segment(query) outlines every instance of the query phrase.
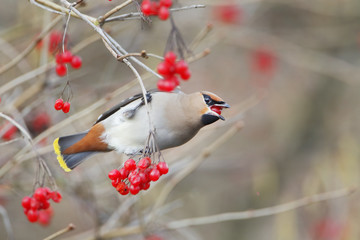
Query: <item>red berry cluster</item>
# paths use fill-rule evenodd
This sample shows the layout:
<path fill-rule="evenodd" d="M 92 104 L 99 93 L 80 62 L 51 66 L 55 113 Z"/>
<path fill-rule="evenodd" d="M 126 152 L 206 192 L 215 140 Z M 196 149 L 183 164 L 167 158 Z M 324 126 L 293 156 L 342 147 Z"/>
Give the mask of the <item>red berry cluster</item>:
<path fill-rule="evenodd" d="M 52 191 L 46 187 L 44 188 L 37 188 L 34 193 L 32 197 L 26 195 L 22 200 L 22 205 L 24 209 L 24 213 L 27 217 L 30 222 L 38 222 L 43 225 L 49 224 L 52 215 L 52 211 L 49 200 L 51 199 L 58 204 L 62 198 L 61 194 L 57 191 Z"/>
<path fill-rule="evenodd" d="M 55 69 L 58 76 L 63 76 L 66 74 L 67 70 L 66 66 L 65 65 L 66 63 L 70 63 L 71 66 L 75 69 L 79 69 L 82 65 L 82 60 L 80 56 L 74 55 L 69 51 L 64 51 L 63 53 L 59 53 L 55 56 L 56 62 L 57 64 Z"/>
<path fill-rule="evenodd" d="M 141 10 L 144 15 L 147 16 L 153 15 L 157 15 L 159 19 L 164 20 L 168 19 L 170 15 L 170 13 L 169 8 L 170 8 L 172 4 L 172 0 L 161 0 L 157 2 L 155 1 L 148 0 L 144 0 L 141 5 Z"/>
<path fill-rule="evenodd" d="M 170 51 L 165 54 L 164 61 L 158 64 L 157 69 L 158 73 L 164 77 L 164 79 L 159 80 L 157 84 L 159 90 L 169 92 L 175 89 L 180 83 L 178 78 L 176 74 L 180 75 L 181 79 L 185 80 L 185 81 L 189 79 L 191 76 L 191 74 L 188 68 L 188 64 L 183 60 L 176 61 L 177 56 L 174 52 Z"/>
<path fill-rule="evenodd" d="M 138 194 L 140 190 L 145 190 L 149 189 L 151 181 L 157 181 L 161 175 L 168 173 L 169 170 L 168 165 L 164 162 L 159 162 L 158 164 L 152 163 L 151 158 L 147 157 L 143 157 L 136 165 L 135 159 L 128 159 L 120 170 L 114 169 L 109 172 L 108 177 L 112 180 L 112 184 L 121 195 L 127 195 L 129 192 L 134 195 Z"/>
<path fill-rule="evenodd" d="M 54 107 L 57 111 L 61 110 L 65 113 L 68 113 L 70 109 L 70 103 L 66 101 L 65 103 L 62 98 L 60 98 L 56 100 L 54 106 Z"/>

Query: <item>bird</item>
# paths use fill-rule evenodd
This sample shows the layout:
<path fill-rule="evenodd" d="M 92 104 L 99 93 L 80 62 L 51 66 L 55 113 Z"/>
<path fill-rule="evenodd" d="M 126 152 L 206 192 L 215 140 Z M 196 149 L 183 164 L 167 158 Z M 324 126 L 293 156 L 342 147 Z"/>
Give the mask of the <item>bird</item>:
<path fill-rule="evenodd" d="M 87 131 L 57 138 L 53 142 L 54 151 L 57 156 L 57 160 L 64 171 L 69 172 L 92 155 L 103 152 L 115 151 L 121 153 L 132 156 L 142 152 L 150 131 L 149 118 L 154 128 L 158 150 L 162 150 L 179 146 L 187 142 L 195 136 L 202 127 L 213 123 L 220 119 L 225 120 L 221 113 L 222 109 L 231 107 L 224 100 L 215 94 L 207 91 L 196 92 L 188 94 L 180 91 L 175 92 L 149 91 L 145 94 L 138 94 L 122 101 L 117 105 L 100 115 L 91 128 Z M 144 96 L 146 96 L 148 106 L 146 106 Z"/>

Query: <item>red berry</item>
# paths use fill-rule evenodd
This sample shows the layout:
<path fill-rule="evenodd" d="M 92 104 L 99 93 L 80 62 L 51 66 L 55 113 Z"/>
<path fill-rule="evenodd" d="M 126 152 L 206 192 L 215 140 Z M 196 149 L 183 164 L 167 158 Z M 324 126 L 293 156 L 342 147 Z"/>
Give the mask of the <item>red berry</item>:
<path fill-rule="evenodd" d="M 36 222 L 38 220 L 39 212 L 39 211 L 31 209 L 27 212 L 27 217 L 30 222 Z"/>
<path fill-rule="evenodd" d="M 175 89 L 176 85 L 175 82 L 163 79 L 162 79 L 158 81 L 157 86 L 160 91 L 170 92 Z"/>
<path fill-rule="evenodd" d="M 124 166 L 125 169 L 131 171 L 136 169 L 136 163 L 134 159 L 129 159 L 125 161 Z"/>
<path fill-rule="evenodd" d="M 130 183 L 135 186 L 139 186 L 140 182 L 141 184 L 141 179 L 139 175 L 137 174 L 135 174 L 130 177 L 129 178 Z"/>
<path fill-rule="evenodd" d="M 121 168 L 119 172 L 120 172 L 120 179 L 126 179 L 127 178 L 129 174 L 129 170 L 124 169 L 126 168 Z"/>
<path fill-rule="evenodd" d="M 42 210 L 43 211 L 39 211 L 38 220 L 39 224 L 44 225 L 42 226 L 47 226 L 50 222 L 51 218 L 51 214 L 50 216 L 49 212 Z"/>
<path fill-rule="evenodd" d="M 61 99 L 57 99 L 55 102 L 54 108 L 57 110 L 61 110 L 62 109 L 64 104 L 63 99 L 59 98 Z"/>
<path fill-rule="evenodd" d="M 46 201 L 47 197 L 46 198 L 47 193 L 45 189 L 41 188 L 37 188 L 34 193 L 34 196 L 33 196 L 37 201 L 41 202 Z"/>
<path fill-rule="evenodd" d="M 145 157 L 143 158 L 138 162 L 138 166 L 140 169 L 144 169 L 148 168 L 151 164 L 151 159 L 149 157 Z"/>
<path fill-rule="evenodd" d="M 63 63 L 69 63 L 71 62 L 73 57 L 71 52 L 69 51 L 64 51 L 62 54 L 62 59 Z"/>
<path fill-rule="evenodd" d="M 133 195 L 134 195 L 138 194 L 140 190 L 141 190 L 139 185 L 135 186 L 136 185 L 131 185 L 129 188 L 130 193 Z"/>
<path fill-rule="evenodd" d="M 109 179 L 114 180 L 120 178 L 120 172 L 116 169 L 112 169 L 114 170 L 111 170 L 108 174 Z"/>
<path fill-rule="evenodd" d="M 82 61 L 81 57 L 77 56 L 73 56 L 71 62 L 71 66 L 75 69 L 77 69 L 81 67 L 82 65 Z"/>
<path fill-rule="evenodd" d="M 165 61 L 170 64 L 173 65 L 175 64 L 176 60 L 177 57 L 175 53 L 171 51 L 170 51 L 168 52 L 167 52 L 164 58 Z"/>
<path fill-rule="evenodd" d="M 242 15 L 242 11 L 240 7 L 234 4 L 229 4 L 225 5 L 221 5 L 217 6 L 214 10 L 214 14 L 216 18 L 225 23 L 233 24 L 238 23 L 241 21 Z"/>
<path fill-rule="evenodd" d="M 49 39 L 49 52 L 53 53 L 54 52 L 58 49 L 59 45 L 62 41 L 62 34 L 60 32 L 54 31 L 52 32 L 51 33 Z"/>
<path fill-rule="evenodd" d="M 187 70 L 181 74 L 180 75 L 183 80 L 188 80 L 191 76 L 191 74 L 189 70 Z"/>
<path fill-rule="evenodd" d="M 65 102 L 63 106 L 62 110 L 64 113 L 68 113 L 70 109 L 70 103 L 69 102 Z"/>
<path fill-rule="evenodd" d="M 144 0 L 141 5 L 141 10 L 145 16 L 149 16 L 151 13 L 151 4 L 149 0 Z"/>
<path fill-rule="evenodd" d="M 164 6 L 161 6 L 159 10 L 158 15 L 159 19 L 164 20 L 168 19 L 168 18 L 170 14 L 170 12 L 168 8 Z"/>
<path fill-rule="evenodd" d="M 32 126 L 33 131 L 37 132 L 41 132 L 47 128 L 50 124 L 50 117 L 46 112 L 42 112 L 42 113 L 37 114 L 32 121 L 31 128 Z"/>
<path fill-rule="evenodd" d="M 142 183 L 141 182 L 140 187 L 142 190 L 146 190 L 150 188 L 150 182 L 145 182 L 147 183 Z"/>
<path fill-rule="evenodd" d="M 116 188 L 118 192 L 122 195 L 127 195 L 129 193 L 129 189 L 127 185 L 123 182 L 120 182 Z"/>
<path fill-rule="evenodd" d="M 274 64 L 275 60 L 274 54 L 270 51 L 265 49 L 259 49 L 254 52 L 253 66 L 255 70 L 256 71 L 262 73 L 270 73 L 274 68 L 275 62 Z"/>
<path fill-rule="evenodd" d="M 30 207 L 31 197 L 27 196 L 26 196 L 22 199 L 22 203 L 21 203 L 24 209 L 30 209 Z"/>
<path fill-rule="evenodd" d="M 32 210 L 36 210 L 39 209 L 40 205 L 40 203 L 41 202 L 37 201 L 33 196 L 30 201 L 30 207 Z"/>
<path fill-rule="evenodd" d="M 63 64 L 64 62 L 63 63 L 63 58 L 62 53 L 58 53 L 57 55 L 56 53 L 55 60 L 57 64 Z"/>
<path fill-rule="evenodd" d="M 159 9 L 160 8 L 160 4 L 158 2 L 152 1 L 150 2 L 151 8 L 150 16 L 151 15 L 158 15 Z"/>
<path fill-rule="evenodd" d="M 175 87 L 179 85 L 180 83 L 180 82 L 177 76 L 173 75 L 163 80 L 168 81 L 169 81 L 174 83 Z"/>
<path fill-rule="evenodd" d="M 9 128 L 9 125 L 5 125 L 6 129 L 7 128 L 9 129 L 2 135 L 2 139 L 6 141 L 8 141 L 12 139 L 14 135 L 17 131 L 17 127 L 13 125 L 12 124 Z"/>
<path fill-rule="evenodd" d="M 183 60 L 181 60 L 177 62 L 176 65 L 176 73 L 181 75 L 182 74 L 188 70 L 188 64 Z"/>
<path fill-rule="evenodd" d="M 170 71 L 170 67 L 171 65 L 166 62 L 162 62 L 158 64 L 157 69 L 158 73 L 161 75 L 165 76 L 171 74 Z"/>
<path fill-rule="evenodd" d="M 166 174 L 167 174 L 169 170 L 168 166 L 166 162 L 159 162 L 157 165 L 157 169 L 158 169 L 161 175 Z"/>
<path fill-rule="evenodd" d="M 53 193 L 52 191 L 51 198 L 54 202 L 58 203 L 62 200 L 62 196 L 58 191 L 54 191 Z"/>
<path fill-rule="evenodd" d="M 152 169 L 149 175 L 150 180 L 153 181 L 157 181 L 160 177 L 160 171 L 158 169 L 154 168 L 155 169 Z"/>
<path fill-rule="evenodd" d="M 51 206 L 50 205 L 49 201 L 45 200 L 40 203 L 40 208 L 43 209 L 47 209 Z"/>
<path fill-rule="evenodd" d="M 147 173 L 143 172 L 139 172 L 139 174 L 138 174 L 142 183 L 145 183 L 150 181 Z"/>
<path fill-rule="evenodd" d="M 221 115 L 222 107 L 216 106 L 211 106 L 210 109 L 214 112 L 215 112 L 220 115 Z"/>
<path fill-rule="evenodd" d="M 172 0 L 160 0 L 159 2 L 161 7 L 162 6 L 169 8 L 170 6 L 171 8 L 172 2 Z"/>
<path fill-rule="evenodd" d="M 65 75 L 67 71 L 66 66 L 63 64 L 57 64 L 55 69 L 58 76 L 60 76 L 60 77 Z"/>
<path fill-rule="evenodd" d="M 116 188 L 119 183 L 121 180 L 120 178 L 117 178 L 111 181 L 112 182 L 112 186 Z"/>

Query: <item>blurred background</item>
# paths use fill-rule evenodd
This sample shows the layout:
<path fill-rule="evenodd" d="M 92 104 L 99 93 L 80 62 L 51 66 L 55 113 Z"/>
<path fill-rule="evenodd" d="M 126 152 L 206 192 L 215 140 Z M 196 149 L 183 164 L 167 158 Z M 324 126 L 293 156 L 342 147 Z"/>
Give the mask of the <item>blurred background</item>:
<path fill-rule="evenodd" d="M 82 59 L 82 67 L 78 69 L 69 68 L 68 76 L 60 77 L 55 72 L 54 53 L 50 45 L 62 35 L 67 18 L 62 16 L 55 22 L 57 15 L 25 1 L 0 0 L 0 112 L 11 117 L 30 133 L 34 143 L 32 147 L 23 135 L 4 118 L 0 118 L 0 214 L 0 239 L 42 239 L 72 223 L 76 226 L 74 230 L 61 236 L 62 239 L 209 239 L 327 239 L 360 239 L 359 192 L 333 199 L 332 194 L 327 200 L 278 214 L 262 217 L 167 229 L 166 224 L 179 220 L 206 216 L 228 212 L 237 212 L 270 207 L 328 191 L 359 187 L 359 143 L 360 129 L 359 86 L 360 2 L 356 0 L 322 0 L 310 1 L 262 0 L 174 1 L 173 8 L 205 4 L 207 6 L 172 12 L 172 18 L 188 47 L 187 58 L 209 54 L 189 63 L 192 75 L 189 81 L 181 83 L 181 90 L 187 93 L 204 90 L 216 93 L 232 106 L 222 113 L 227 120 L 204 128 L 195 138 L 183 146 L 163 152 L 170 169 L 169 174 L 163 176 L 146 191 L 136 196 L 122 196 L 118 194 L 107 177 L 109 171 L 120 166 L 127 158 L 115 153 L 102 154 L 91 158 L 70 173 L 66 173 L 59 167 L 52 149 L 52 142 L 56 137 L 86 130 L 92 125 L 99 115 L 121 100 L 141 91 L 131 70 L 112 56 L 92 28 L 81 20 L 71 17 L 67 29 L 67 47 Z M 129 53 L 144 51 L 162 56 L 167 48 L 167 41 L 171 28 L 170 20 L 162 21 L 152 16 L 150 24 L 137 19 L 105 23 L 103 28 Z M 33 193 L 39 167 L 39 155 L 46 162 L 56 183 L 56 188 L 46 176 L 45 186 L 57 189 L 63 196 L 61 203 L 52 203 L 53 215 L 47 226 L 28 222 L 21 206 L 21 198 Z M 124 1 L 118 0 L 86 1 L 77 8 L 83 13 L 97 18 Z M 168 184 L 184 169 L 190 169 L 188 175 L 175 186 L 158 208 L 153 209 Z M 71 108 L 69 113 L 57 112 L 53 107 L 56 99 L 60 97 L 65 88 L 64 95 L 70 97 Z M 134 63 L 148 89 L 155 88 L 158 78 Z M 131 4 L 114 15 L 137 12 L 136 4 Z M 138 59 L 154 70 L 160 59 Z M 45 28 L 47 33 L 41 42 L 34 41 Z M 6 65 L 20 57 L 20 61 L 7 69 Z M 222 139 L 222 144 L 209 148 L 205 148 Z M 26 56 L 20 55 L 33 44 Z M 191 172 L 193 161 L 199 162 Z M 211 153 L 207 158 L 204 150 Z M 245 126 L 237 130 L 240 123 Z"/>

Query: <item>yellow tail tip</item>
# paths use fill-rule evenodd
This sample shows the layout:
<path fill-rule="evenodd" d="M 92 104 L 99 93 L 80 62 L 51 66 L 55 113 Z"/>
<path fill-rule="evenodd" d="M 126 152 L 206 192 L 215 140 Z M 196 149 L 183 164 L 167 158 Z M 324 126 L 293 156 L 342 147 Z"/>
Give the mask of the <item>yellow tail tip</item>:
<path fill-rule="evenodd" d="M 56 138 L 53 143 L 54 151 L 57 156 L 57 159 L 60 165 L 64 170 L 66 172 L 70 172 L 71 170 L 67 165 L 64 160 L 62 154 L 61 156 L 61 152 L 59 142 L 59 138 Z"/>

